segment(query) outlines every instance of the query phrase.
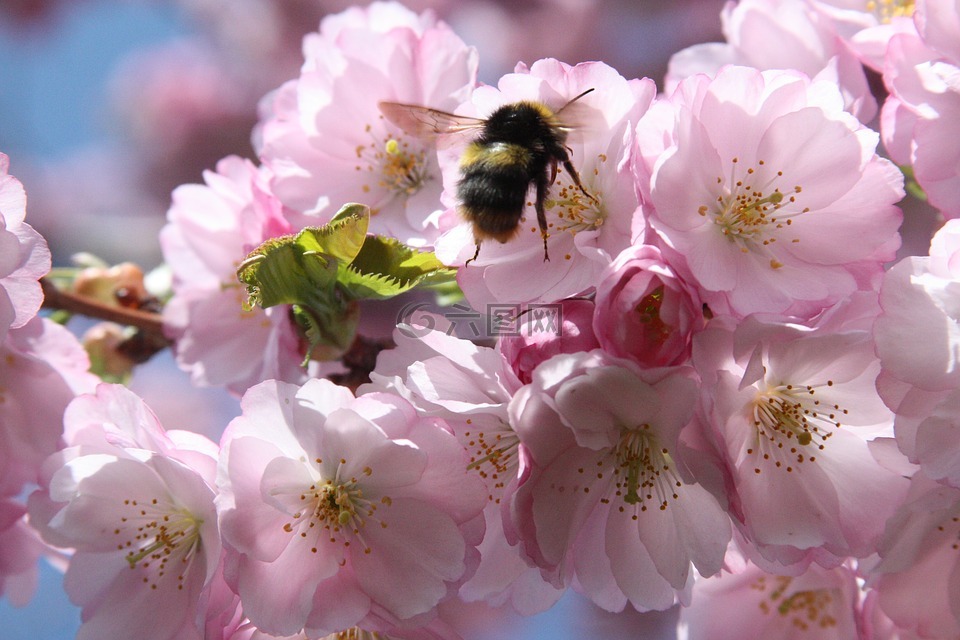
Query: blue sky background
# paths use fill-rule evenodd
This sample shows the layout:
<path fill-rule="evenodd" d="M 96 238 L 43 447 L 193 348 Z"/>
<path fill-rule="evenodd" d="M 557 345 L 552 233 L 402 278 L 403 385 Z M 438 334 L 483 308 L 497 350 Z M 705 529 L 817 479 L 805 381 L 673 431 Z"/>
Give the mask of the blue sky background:
<path fill-rule="evenodd" d="M 0 124 L 0 149 L 16 162 L 17 157 L 28 161 L 37 158 L 56 159 L 95 141 L 104 136 L 105 90 L 108 76 L 125 54 L 136 48 L 165 41 L 184 33 L 188 27 L 171 4 L 154 3 L 72 0 L 51 20 L 35 25 L 12 24 L 0 17 Z"/>

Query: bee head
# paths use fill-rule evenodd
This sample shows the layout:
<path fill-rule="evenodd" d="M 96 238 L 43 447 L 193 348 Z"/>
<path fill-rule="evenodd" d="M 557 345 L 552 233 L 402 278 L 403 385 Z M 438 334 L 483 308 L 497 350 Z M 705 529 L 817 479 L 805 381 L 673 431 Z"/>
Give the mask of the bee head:
<path fill-rule="evenodd" d="M 488 142 L 507 142 L 525 146 L 557 136 L 554 113 L 542 104 L 531 102 L 520 102 L 501 106 L 485 121 L 484 136 Z"/>

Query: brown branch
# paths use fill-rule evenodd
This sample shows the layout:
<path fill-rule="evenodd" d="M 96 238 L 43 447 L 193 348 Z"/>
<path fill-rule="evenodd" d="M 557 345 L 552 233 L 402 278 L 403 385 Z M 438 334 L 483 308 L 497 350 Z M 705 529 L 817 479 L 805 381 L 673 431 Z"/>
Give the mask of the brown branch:
<path fill-rule="evenodd" d="M 74 314 L 78 314 L 93 318 L 135 327 L 152 336 L 158 337 L 166 341 L 163 331 L 163 323 L 161 314 L 138 309 L 106 304 L 90 298 L 61 290 L 45 277 L 40 280 L 44 296 L 43 307 L 62 310 Z"/>
<path fill-rule="evenodd" d="M 128 356 L 139 362 L 143 362 L 158 351 L 172 343 L 164 334 L 161 314 L 133 308 L 106 304 L 91 298 L 61 290 L 45 277 L 40 280 L 45 297 L 42 306 L 137 328 L 141 335 L 132 337 L 128 350 L 133 350 Z M 347 369 L 346 373 L 330 376 L 331 380 L 354 391 L 362 384 L 370 381 L 369 374 L 375 368 L 378 352 L 395 346 L 390 338 L 378 339 L 357 335 L 351 346 L 341 359 Z"/>

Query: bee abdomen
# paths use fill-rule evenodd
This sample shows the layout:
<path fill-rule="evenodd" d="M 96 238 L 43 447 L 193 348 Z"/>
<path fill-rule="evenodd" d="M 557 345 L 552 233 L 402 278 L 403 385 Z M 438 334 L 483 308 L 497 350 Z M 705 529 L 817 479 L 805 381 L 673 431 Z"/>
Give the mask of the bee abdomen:
<path fill-rule="evenodd" d="M 458 184 L 457 194 L 463 216 L 473 223 L 475 236 L 478 241 L 487 238 L 493 238 L 504 243 L 516 234 L 531 180 L 530 169 L 532 154 L 522 146 L 505 143 L 482 144 L 474 143 L 468 148 L 461 163 L 461 178 Z"/>

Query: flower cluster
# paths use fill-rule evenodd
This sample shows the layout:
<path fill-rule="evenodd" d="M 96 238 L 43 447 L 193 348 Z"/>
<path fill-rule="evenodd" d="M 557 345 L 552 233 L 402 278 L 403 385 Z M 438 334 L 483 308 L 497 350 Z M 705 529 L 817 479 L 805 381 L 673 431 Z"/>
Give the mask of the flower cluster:
<path fill-rule="evenodd" d="M 7 595 L 14 603 L 22 604 L 30 599 L 37 583 L 36 559 L 50 552 L 27 523 L 25 506 L 18 497 L 40 480 L 43 462 L 63 445 L 63 413 L 69 402 L 78 394 L 93 390 L 98 379 L 87 371 L 91 367 L 86 352 L 71 332 L 48 319 L 37 315 L 43 298 L 39 279 L 50 270 L 51 256 L 45 240 L 25 221 L 26 195 L 22 183 L 9 173 L 9 158 L 0 152 L 0 519 L 0 595 Z"/>
<path fill-rule="evenodd" d="M 957 583 L 960 530 L 960 221 L 949 220 L 933 239 L 929 255 L 893 263 L 900 248 L 904 170 L 945 218 L 960 217 L 960 165 L 954 130 L 960 120 L 960 1 L 857 3 L 826 0 L 742 0 L 723 9 L 725 43 L 698 46 L 675 55 L 663 93 L 651 79 L 628 79 L 604 62 L 519 64 L 493 86 L 477 86 L 477 55 L 443 22 L 387 1 L 329 16 L 305 41 L 302 73 L 265 98 L 254 137 L 259 163 L 228 156 L 198 184 L 178 188 L 160 241 L 174 278 L 164 315 L 178 361 L 196 384 L 224 386 L 241 396 L 241 414 L 227 425 L 219 445 L 183 430 L 165 430 L 143 401 L 118 384 L 93 387 L 79 355 L 52 344 L 65 340 L 49 321 L 35 318 L 47 255 L 42 240 L 23 223 L 23 188 L 5 173 L 0 186 L 0 332 L 7 361 L 0 375 L 0 543 L 38 553 L 13 496 L 33 482 L 28 521 L 48 544 L 72 550 L 65 588 L 84 613 L 81 637 L 219 638 L 336 637 L 458 638 L 452 603 L 479 602 L 529 615 L 547 609 L 571 588 L 606 611 L 682 609 L 681 624 L 690 638 L 788 637 L 945 638 L 960 635 Z M 257 246 L 329 223 L 342 205 L 355 202 L 369 207 L 369 231 L 430 252 L 456 271 L 463 307 L 497 330 L 479 341 L 459 333 L 451 315 L 424 314 L 397 324 L 366 383 L 353 391 L 322 378 L 334 365 L 305 361 L 309 340 L 288 303 L 262 309 L 245 305 L 236 270 Z M 529 193 L 521 210 L 480 212 L 517 223 L 512 239 L 479 241 L 458 199 L 463 168 L 485 172 L 486 198 L 500 203 L 514 173 L 526 178 Z M 486 117 L 516 103 L 535 103 L 549 130 L 536 136 L 478 135 Z M 382 101 L 419 106 L 420 126 L 403 127 L 380 110 Z M 557 136 L 571 162 L 547 154 L 544 177 L 527 170 L 545 150 L 544 136 Z M 24 572 L 0 547 L 0 588 Z M 46 417 L 20 408 L 42 384 Z M 889 95 L 873 96 L 866 71 L 881 73 Z M 363 309 L 361 331 L 377 331 L 376 310 Z M 867 126 L 880 109 L 879 132 Z"/>

